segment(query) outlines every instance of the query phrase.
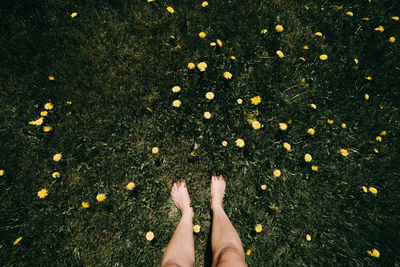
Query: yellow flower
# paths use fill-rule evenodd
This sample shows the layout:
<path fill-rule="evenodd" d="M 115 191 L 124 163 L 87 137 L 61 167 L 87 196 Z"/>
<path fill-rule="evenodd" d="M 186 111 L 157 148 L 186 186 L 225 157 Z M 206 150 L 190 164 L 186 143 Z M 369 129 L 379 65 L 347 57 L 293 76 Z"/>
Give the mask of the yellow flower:
<path fill-rule="evenodd" d="M 300 81 L 302 82 L 300 83 L 305 83 L 306 81 L 307 80 L 303 77 L 303 79 L 302 77 Z"/>
<path fill-rule="evenodd" d="M 214 97 L 215 96 L 213 92 L 207 92 L 205 96 L 207 99 L 212 100 Z"/>
<path fill-rule="evenodd" d="M 47 111 L 43 111 L 39 114 L 42 116 L 47 116 L 48 112 Z"/>
<path fill-rule="evenodd" d="M 179 100 L 174 100 L 172 104 L 173 106 L 178 108 L 179 107 L 181 106 L 181 101 Z"/>
<path fill-rule="evenodd" d="M 154 236 L 154 233 L 150 231 L 146 233 L 146 239 L 149 241 L 153 240 Z"/>
<path fill-rule="evenodd" d="M 304 158 L 306 162 L 310 162 L 312 160 L 312 156 L 311 155 L 307 153 L 308 154 L 305 154 Z"/>
<path fill-rule="evenodd" d="M 396 21 L 400 20 L 399 19 L 399 17 L 397 16 L 393 16 L 392 19 Z"/>
<path fill-rule="evenodd" d="M 36 121 L 30 121 L 29 124 L 32 125 L 36 125 Z"/>
<path fill-rule="evenodd" d="M 211 114 L 211 113 L 207 111 L 206 113 L 205 111 L 203 116 L 207 119 L 210 119 L 212 115 Z"/>
<path fill-rule="evenodd" d="M 313 104 L 310 104 L 311 108 L 316 109 L 317 108 L 315 104 L 311 103 Z"/>
<path fill-rule="evenodd" d="M 134 182 L 130 182 L 126 185 L 126 189 L 131 190 L 133 190 L 135 187 L 135 183 Z"/>
<path fill-rule="evenodd" d="M 307 5 L 303 7 L 306 9 L 307 11 L 309 8 Z"/>
<path fill-rule="evenodd" d="M 225 77 L 223 78 L 230 79 L 232 78 L 232 74 L 229 72 L 224 72 L 223 76 Z"/>
<path fill-rule="evenodd" d="M 274 176 L 276 177 L 280 177 L 281 175 L 281 171 L 279 169 L 275 169 L 273 172 Z"/>
<path fill-rule="evenodd" d="M 386 135 L 388 133 L 384 130 L 380 132 L 380 135 Z"/>
<path fill-rule="evenodd" d="M 266 190 L 267 188 L 268 187 L 264 184 L 260 186 L 262 187 L 261 188 L 262 190 Z"/>
<path fill-rule="evenodd" d="M 390 43 L 394 43 L 396 39 L 394 38 L 396 37 L 390 37 L 389 40 Z"/>
<path fill-rule="evenodd" d="M 202 32 L 200 32 L 199 35 L 200 38 L 205 38 L 206 37 L 206 33 Z"/>
<path fill-rule="evenodd" d="M 268 207 L 272 210 L 278 210 L 279 208 L 273 205 L 271 205 Z"/>
<path fill-rule="evenodd" d="M 43 123 L 43 119 L 45 118 L 41 117 L 40 118 L 35 121 L 34 120 L 34 125 L 38 125 L 38 126 L 42 124 Z"/>
<path fill-rule="evenodd" d="M 382 142 L 382 137 L 381 136 L 377 136 L 376 139 L 376 141 Z"/>
<path fill-rule="evenodd" d="M 311 237 L 308 233 L 306 236 L 306 240 L 309 241 L 311 241 Z"/>
<path fill-rule="evenodd" d="M 105 194 L 99 194 L 96 196 L 96 200 L 99 202 L 101 202 L 105 200 L 106 198 Z"/>
<path fill-rule="evenodd" d="M 378 190 L 377 189 L 373 187 L 369 187 L 369 191 L 373 194 L 377 194 Z"/>
<path fill-rule="evenodd" d="M 43 130 L 44 132 L 48 132 L 52 130 L 52 127 L 50 126 L 43 126 Z"/>
<path fill-rule="evenodd" d="M 261 128 L 261 124 L 257 121 L 256 120 L 252 122 L 252 126 L 254 130 L 257 130 Z"/>
<path fill-rule="evenodd" d="M 201 5 L 203 7 L 204 7 L 208 6 L 208 2 L 207 1 L 203 1 Z"/>
<path fill-rule="evenodd" d="M 249 249 L 246 251 L 246 255 L 249 256 L 250 255 L 252 251 Z"/>
<path fill-rule="evenodd" d="M 67 101 L 65 102 L 69 105 L 72 104 L 72 101 Z"/>
<path fill-rule="evenodd" d="M 15 245 L 19 243 L 21 241 L 22 237 L 17 238 L 14 242 L 13 245 Z"/>
<path fill-rule="evenodd" d="M 190 69 L 194 69 L 195 68 L 195 64 L 193 62 L 189 62 L 191 63 L 188 63 L 188 68 Z"/>
<path fill-rule="evenodd" d="M 364 193 L 367 193 L 368 191 L 366 187 L 364 186 L 362 186 L 362 189 Z"/>
<path fill-rule="evenodd" d="M 53 156 L 53 160 L 57 162 L 60 160 L 61 160 L 62 156 L 61 153 L 58 153 Z"/>
<path fill-rule="evenodd" d="M 307 131 L 308 134 L 313 135 L 315 134 L 315 130 L 313 128 L 309 128 Z"/>
<path fill-rule="evenodd" d="M 244 101 L 240 98 L 236 100 L 238 101 L 237 102 L 238 104 L 242 104 L 243 102 Z"/>
<path fill-rule="evenodd" d="M 41 190 L 37 193 L 38 198 L 39 197 L 40 198 L 44 198 L 48 195 L 48 191 L 45 189 L 43 189 Z"/>
<path fill-rule="evenodd" d="M 222 146 L 226 147 L 227 145 L 227 141 L 222 141 Z"/>
<path fill-rule="evenodd" d="M 56 78 L 53 76 L 48 76 L 49 81 L 50 80 L 54 80 Z"/>
<path fill-rule="evenodd" d="M 354 60 L 355 64 L 358 64 L 359 61 L 356 57 Z"/>
<path fill-rule="evenodd" d="M 71 15 L 71 18 L 75 18 L 76 17 L 78 13 L 77 12 L 73 12 Z"/>
<path fill-rule="evenodd" d="M 369 255 L 377 258 L 380 257 L 380 254 L 378 250 L 374 249 L 373 248 L 372 252 L 368 250 L 367 252 Z"/>
<path fill-rule="evenodd" d="M 347 157 L 349 153 L 346 149 L 342 149 L 341 147 L 340 152 L 342 155 L 343 156 Z"/>
<path fill-rule="evenodd" d="M 261 32 L 261 34 L 266 34 L 267 33 L 267 29 L 262 29 Z"/>
<path fill-rule="evenodd" d="M 223 45 L 222 41 L 219 39 L 216 40 L 216 41 L 219 46 L 222 47 Z"/>
<path fill-rule="evenodd" d="M 376 29 L 375 27 L 375 31 L 378 31 L 383 32 L 384 31 L 384 27 L 381 25 L 379 25 Z"/>
<path fill-rule="evenodd" d="M 379 153 L 379 150 L 375 148 L 374 147 L 374 152 L 377 153 Z"/>
<path fill-rule="evenodd" d="M 195 155 L 194 151 L 193 150 L 190 154 L 190 156 L 194 157 Z"/>
<path fill-rule="evenodd" d="M 158 147 L 153 147 L 152 149 L 152 153 L 155 154 L 157 154 L 159 151 Z"/>
<path fill-rule="evenodd" d="M 291 145 L 289 143 L 285 142 L 286 143 L 283 143 L 284 148 L 288 151 L 292 150 L 291 149 Z"/>
<path fill-rule="evenodd" d="M 344 123 L 341 124 L 342 128 L 346 128 L 348 126 Z"/>
<path fill-rule="evenodd" d="M 176 93 L 181 91 L 181 87 L 179 86 L 175 86 L 172 88 L 172 92 Z"/>
<path fill-rule="evenodd" d="M 47 110 L 51 110 L 53 108 L 53 104 L 51 103 L 46 103 L 44 106 L 45 109 Z"/>
<path fill-rule="evenodd" d="M 216 43 L 215 42 L 211 42 L 210 45 L 211 46 L 216 46 Z"/>
<path fill-rule="evenodd" d="M 309 49 L 308 45 L 304 45 L 303 48 L 304 50 L 308 50 Z"/>
<path fill-rule="evenodd" d="M 291 124 L 292 122 L 292 120 L 288 120 L 288 122 L 286 123 Z"/>
<path fill-rule="evenodd" d="M 281 58 L 285 57 L 284 56 L 283 52 L 279 50 L 275 52 L 277 53 L 276 54 Z"/>
<path fill-rule="evenodd" d="M 175 47 L 175 50 L 179 50 L 181 47 L 179 44 Z"/>
<path fill-rule="evenodd" d="M 361 19 L 364 21 L 369 21 L 369 18 L 367 17 Z"/>
<path fill-rule="evenodd" d="M 328 118 L 327 123 L 332 124 L 333 124 L 334 121 L 331 119 L 329 119 Z"/>
<path fill-rule="evenodd" d="M 284 29 L 282 25 L 277 25 L 275 28 L 276 31 L 278 32 L 282 32 Z"/>
<path fill-rule="evenodd" d="M 325 60 L 327 60 L 328 56 L 326 54 L 322 54 L 321 56 L 320 54 L 320 59 L 324 61 Z"/>
<path fill-rule="evenodd" d="M 255 228 L 255 230 L 258 234 L 259 233 L 262 231 L 262 225 L 261 224 L 257 224 Z"/>
<path fill-rule="evenodd" d="M 256 97 L 251 98 L 251 101 L 253 105 L 258 105 L 261 101 L 261 97 L 260 96 L 256 96 Z"/>
<path fill-rule="evenodd" d="M 235 56 L 231 56 L 230 58 L 235 61 L 236 59 L 236 57 Z"/>
<path fill-rule="evenodd" d="M 367 94 L 365 94 L 364 97 L 367 101 L 369 99 L 369 95 Z"/>
<path fill-rule="evenodd" d="M 168 5 L 167 10 L 169 13 L 174 13 L 175 12 L 173 8 L 169 6 Z"/>
<path fill-rule="evenodd" d="M 60 177 L 60 173 L 58 172 L 53 172 L 52 175 L 53 178 L 59 178 Z"/>
<path fill-rule="evenodd" d="M 372 80 L 372 77 L 370 76 L 365 77 L 366 80 Z"/>
<path fill-rule="evenodd" d="M 304 62 L 307 60 L 303 57 L 298 58 Z"/>
<path fill-rule="evenodd" d="M 242 139 L 238 139 L 235 141 L 237 146 L 239 147 L 243 147 L 245 144 L 244 140 Z"/>
<path fill-rule="evenodd" d="M 286 123 L 279 123 L 279 128 L 282 130 L 286 130 L 287 128 L 288 127 Z"/>
<path fill-rule="evenodd" d="M 90 206 L 91 205 L 87 202 L 82 202 L 81 204 L 83 208 L 89 208 Z"/>
<path fill-rule="evenodd" d="M 316 32 L 315 35 L 321 37 L 322 37 L 322 33 L 320 32 Z"/>
<path fill-rule="evenodd" d="M 1 169 L 0 172 L 0 176 L 3 176 L 5 172 L 5 171 Z"/>
<path fill-rule="evenodd" d="M 199 233 L 200 231 L 200 225 L 195 225 L 193 226 L 193 230 L 195 233 Z"/>
<path fill-rule="evenodd" d="M 318 171 L 318 166 L 314 165 L 312 165 L 311 168 L 313 171 Z"/>
<path fill-rule="evenodd" d="M 353 16 L 353 12 L 350 12 L 350 11 L 346 13 L 347 15 L 352 17 Z"/>

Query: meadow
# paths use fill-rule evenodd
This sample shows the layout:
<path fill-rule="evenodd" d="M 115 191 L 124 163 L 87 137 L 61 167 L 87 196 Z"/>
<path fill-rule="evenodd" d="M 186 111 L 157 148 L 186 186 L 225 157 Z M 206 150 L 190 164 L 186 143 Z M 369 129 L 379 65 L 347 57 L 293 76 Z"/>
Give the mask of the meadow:
<path fill-rule="evenodd" d="M 242 240 L 248 266 L 400 266 L 400 139 L 400 33 L 400 2 L 385 0 L 332 1 L 300 0 L 243 1 L 133 0 L 64 1 L 58 0 L 1 1 L 0 128 L 0 266 L 159 266 L 164 251 L 181 216 L 169 197 L 172 184 L 184 178 L 187 183 L 194 211 L 194 222 L 201 230 L 195 234 L 196 266 L 210 266 L 210 176 L 215 171 L 223 175 L 228 183 L 223 206 Z"/>

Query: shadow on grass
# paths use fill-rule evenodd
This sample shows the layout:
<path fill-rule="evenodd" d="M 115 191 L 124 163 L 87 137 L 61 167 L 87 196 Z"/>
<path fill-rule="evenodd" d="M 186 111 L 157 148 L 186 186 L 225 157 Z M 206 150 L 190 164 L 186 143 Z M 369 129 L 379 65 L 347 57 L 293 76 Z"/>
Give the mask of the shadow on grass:
<path fill-rule="evenodd" d="M 212 257 L 213 259 L 211 243 L 212 235 L 212 227 L 213 215 L 211 209 L 209 210 L 211 221 L 210 229 L 209 231 L 207 240 L 205 253 L 204 258 L 204 267 L 211 267 L 212 265 Z"/>

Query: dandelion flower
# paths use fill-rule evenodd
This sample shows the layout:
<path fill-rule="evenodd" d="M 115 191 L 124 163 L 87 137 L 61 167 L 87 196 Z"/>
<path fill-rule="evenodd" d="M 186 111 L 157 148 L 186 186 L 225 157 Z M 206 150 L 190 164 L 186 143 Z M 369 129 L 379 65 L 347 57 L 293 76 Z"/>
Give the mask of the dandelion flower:
<path fill-rule="evenodd" d="M 260 186 L 262 187 L 261 188 L 262 190 L 266 190 L 267 188 L 268 187 L 264 184 Z"/>
<path fill-rule="evenodd" d="M 83 208 L 89 208 L 90 206 L 91 205 L 87 202 L 82 202 L 81 204 Z"/>
<path fill-rule="evenodd" d="M 39 114 L 42 116 L 47 116 L 48 114 L 48 112 L 47 111 L 43 111 Z"/>
<path fill-rule="evenodd" d="M 173 13 L 175 12 L 173 8 L 169 6 L 168 5 L 167 10 L 168 12 L 172 14 Z"/>
<path fill-rule="evenodd" d="M 240 98 L 236 100 L 238 101 L 237 102 L 238 104 L 242 104 L 243 102 L 244 101 Z"/>
<path fill-rule="evenodd" d="M 146 238 L 148 241 L 152 241 L 154 237 L 154 233 L 150 231 L 146 233 Z"/>
<path fill-rule="evenodd" d="M 362 185 L 362 189 L 364 193 L 367 193 L 368 191 L 367 187 L 363 186 Z"/>
<path fill-rule="evenodd" d="M 13 245 L 15 245 L 19 243 L 21 241 L 22 237 L 17 238 L 14 242 Z"/>
<path fill-rule="evenodd" d="M 53 104 L 51 103 L 46 103 L 44 106 L 44 107 L 46 110 L 50 110 L 53 109 Z"/>
<path fill-rule="evenodd" d="M 48 195 L 48 191 L 45 189 L 43 189 L 41 190 L 37 193 L 38 198 L 39 197 L 40 198 L 44 198 Z"/>
<path fill-rule="evenodd" d="M 315 130 L 313 128 L 309 128 L 307 131 L 308 134 L 310 135 L 314 135 L 315 134 Z"/>
<path fill-rule="evenodd" d="M 279 123 L 279 128 L 282 130 L 286 130 L 287 128 L 288 127 L 286 123 Z"/>
<path fill-rule="evenodd" d="M 280 177 L 281 175 L 281 171 L 279 169 L 275 169 L 273 172 L 274 176 L 276 177 Z"/>
<path fill-rule="evenodd" d="M 380 132 L 380 135 L 386 135 L 388 133 L 384 130 Z"/>
<path fill-rule="evenodd" d="M 326 54 L 322 54 L 321 56 L 320 54 L 320 59 L 324 61 L 327 60 L 328 56 Z"/>
<path fill-rule="evenodd" d="M 358 64 L 359 61 L 356 57 L 354 60 L 355 64 Z"/>
<path fill-rule="evenodd" d="M 250 255 L 252 251 L 249 249 L 246 251 L 246 255 L 249 256 Z"/>
<path fill-rule="evenodd" d="M 384 27 L 381 25 L 379 25 L 376 29 L 375 27 L 375 31 L 378 31 L 383 32 L 384 31 Z"/>
<path fill-rule="evenodd" d="M 193 230 L 195 233 L 199 233 L 200 231 L 200 225 L 195 225 L 193 226 Z"/>
<path fill-rule="evenodd" d="M 277 53 L 276 54 L 281 58 L 285 57 L 284 56 L 283 52 L 279 50 L 275 52 Z"/>
<path fill-rule="evenodd" d="M 369 95 L 367 94 L 365 94 L 364 97 L 367 101 L 369 99 Z"/>
<path fill-rule="evenodd" d="M 48 79 L 51 80 L 55 80 L 55 77 L 53 76 L 48 76 Z"/>
<path fill-rule="evenodd" d="M 390 43 L 394 43 L 396 39 L 394 38 L 396 37 L 390 37 L 389 40 Z"/>
<path fill-rule="evenodd" d="M 266 34 L 267 33 L 267 29 L 262 29 L 261 32 L 261 34 Z"/>
<path fill-rule="evenodd" d="M 158 147 L 153 147 L 152 149 L 152 153 L 155 154 L 157 154 L 159 151 Z"/>
<path fill-rule="evenodd" d="M 284 29 L 282 25 L 277 25 L 275 28 L 276 31 L 278 32 L 282 32 Z"/>
<path fill-rule="evenodd" d="M 216 40 L 216 41 L 219 46 L 222 47 L 223 45 L 222 41 L 219 39 Z"/>
<path fill-rule="evenodd" d="M 262 231 L 262 225 L 261 224 L 257 224 L 255 228 L 255 230 L 258 234 L 259 233 Z"/>
<path fill-rule="evenodd" d="M 237 146 L 239 147 L 243 147 L 245 144 L 244 140 L 242 139 L 238 139 L 235 141 Z"/>
<path fill-rule="evenodd" d="M 99 202 L 101 202 L 105 200 L 106 198 L 105 194 L 99 194 L 96 196 L 96 200 Z"/>
<path fill-rule="evenodd" d="M 380 254 L 378 250 L 374 249 L 371 251 L 368 250 L 367 252 L 369 255 L 377 258 L 380 257 Z"/>
<path fill-rule="evenodd" d="M 311 241 L 311 237 L 308 233 L 306 236 L 306 240 L 309 241 Z"/>
<path fill-rule="evenodd" d="M 344 123 L 342 123 L 341 126 L 342 128 L 346 128 L 348 126 Z"/>
<path fill-rule="evenodd" d="M 172 104 L 173 106 L 177 108 L 181 106 L 181 101 L 179 100 L 174 100 Z"/>
<path fill-rule="evenodd" d="M 225 77 L 223 78 L 230 79 L 232 78 L 232 74 L 229 72 L 224 72 L 223 76 Z"/>
<path fill-rule="evenodd" d="M 195 68 L 195 64 L 193 62 L 189 62 L 191 63 L 188 63 L 188 68 L 190 69 L 194 69 Z"/>
<path fill-rule="evenodd" d="M 203 115 L 206 119 L 210 119 L 212 115 L 211 114 L 211 113 L 207 111 L 206 113 L 205 111 Z"/>
<path fill-rule="evenodd" d="M 194 151 L 193 150 L 190 154 L 190 156 L 194 157 L 195 155 Z"/>
<path fill-rule="evenodd" d="M 304 62 L 307 60 L 303 57 L 300 57 L 298 58 Z"/>
<path fill-rule="evenodd" d="M 197 66 L 200 71 L 202 71 L 202 72 L 206 70 L 207 66 L 208 65 L 204 62 L 199 62 Z"/>
<path fill-rule="evenodd" d="M 333 124 L 334 121 L 332 119 L 328 119 L 327 122 L 329 124 Z"/>
<path fill-rule="evenodd" d="M 279 208 L 273 205 L 271 205 L 268 207 L 272 210 L 276 210 L 275 211 L 279 209 Z"/>
<path fill-rule="evenodd" d="M 286 143 L 283 143 L 284 148 L 288 151 L 292 150 L 291 149 L 291 145 L 289 143 L 285 142 Z"/>
<path fill-rule="evenodd" d="M 5 171 L 1 169 L 0 172 L 0 176 L 3 176 L 5 172 Z"/>
<path fill-rule="evenodd" d="M 261 124 L 257 121 L 256 120 L 252 122 L 252 126 L 254 130 L 257 130 L 261 128 Z"/>
<path fill-rule="evenodd" d="M 316 32 L 315 35 L 321 37 L 322 37 L 322 33 L 320 32 Z"/>
<path fill-rule="evenodd" d="M 228 143 L 226 142 L 228 141 L 222 141 L 222 146 L 226 147 Z"/>
<path fill-rule="evenodd" d="M 304 158 L 306 162 L 308 162 L 312 161 L 312 156 L 311 155 L 307 153 L 308 154 L 305 154 Z"/>
<path fill-rule="evenodd" d="M 53 160 L 57 162 L 61 160 L 62 156 L 61 153 L 58 153 L 53 156 Z"/>
<path fill-rule="evenodd" d="M 207 92 L 205 96 L 206 98 L 210 100 L 214 99 L 214 95 L 215 96 L 213 92 Z"/>
<path fill-rule="evenodd" d="M 398 21 L 399 19 L 399 17 L 398 16 L 394 16 L 393 15 L 392 20 Z"/>
<path fill-rule="evenodd" d="M 202 32 L 200 32 L 199 35 L 200 38 L 205 38 L 206 37 L 206 33 Z"/>
<path fill-rule="evenodd" d="M 52 127 L 50 126 L 43 126 L 43 130 L 44 132 L 48 132 L 52 130 Z"/>
<path fill-rule="evenodd" d="M 312 165 L 311 168 L 313 171 L 318 171 L 318 166 L 314 165 Z"/>
<path fill-rule="evenodd" d="M 373 194 L 377 194 L 378 190 L 377 189 L 373 187 L 369 187 L 369 191 Z"/>
<path fill-rule="evenodd" d="M 230 56 L 231 59 L 235 61 L 237 60 L 235 56 Z"/>
<path fill-rule="evenodd" d="M 361 19 L 364 21 L 369 21 L 369 18 L 367 17 Z"/>
<path fill-rule="evenodd" d="M 72 101 L 66 101 L 67 104 L 70 105 L 72 104 Z"/>
<path fill-rule="evenodd" d="M 52 175 L 53 178 L 59 178 L 60 177 L 60 173 L 58 172 L 53 172 Z"/>
<path fill-rule="evenodd" d="M 349 153 L 346 149 L 340 149 L 340 153 L 343 154 L 341 155 L 347 157 Z"/>
<path fill-rule="evenodd" d="M 365 77 L 366 80 L 372 80 L 372 77 L 370 76 Z"/>
<path fill-rule="evenodd" d="M 316 105 L 312 103 L 311 105 L 310 103 L 310 107 L 314 109 L 318 108 L 317 107 Z"/>
<path fill-rule="evenodd" d="M 261 101 L 261 97 L 260 96 L 256 96 L 256 97 L 251 98 L 251 101 L 253 105 L 258 105 Z"/>
<path fill-rule="evenodd" d="M 181 46 L 178 44 L 175 48 L 175 50 L 177 50 L 181 49 Z"/>
<path fill-rule="evenodd" d="M 71 18 L 75 18 L 78 14 L 77 12 L 73 12 L 72 14 L 71 12 Z"/>
<path fill-rule="evenodd" d="M 135 187 L 135 183 L 134 182 L 130 182 L 126 185 L 126 189 L 131 190 L 133 190 Z"/>
<path fill-rule="evenodd" d="M 215 42 L 211 42 L 210 45 L 210 46 L 214 46 L 212 47 L 216 46 L 216 43 Z"/>
<path fill-rule="evenodd" d="M 175 86 L 172 88 L 172 92 L 177 93 L 181 91 L 181 87 L 179 86 Z"/>
<path fill-rule="evenodd" d="M 204 7 L 208 6 L 208 2 L 207 1 L 203 1 L 201 5 L 203 7 Z"/>
<path fill-rule="evenodd" d="M 382 137 L 381 136 L 377 136 L 376 139 L 376 141 L 382 142 Z"/>
<path fill-rule="evenodd" d="M 352 17 L 353 16 L 353 12 L 350 12 L 350 11 L 345 14 Z"/>
<path fill-rule="evenodd" d="M 375 153 L 379 153 L 379 150 L 376 148 L 373 149 Z"/>

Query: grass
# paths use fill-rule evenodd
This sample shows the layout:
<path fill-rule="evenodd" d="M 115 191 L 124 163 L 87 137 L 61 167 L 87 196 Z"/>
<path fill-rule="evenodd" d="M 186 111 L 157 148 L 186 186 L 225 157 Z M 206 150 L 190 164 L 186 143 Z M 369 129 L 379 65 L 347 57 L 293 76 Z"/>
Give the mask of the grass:
<path fill-rule="evenodd" d="M 169 192 L 173 182 L 186 177 L 195 213 L 194 222 L 202 227 L 200 233 L 195 234 L 196 266 L 208 265 L 210 219 L 209 204 L 209 182 L 212 171 L 222 173 L 227 180 L 226 211 L 240 236 L 245 250 L 253 251 L 245 258 L 249 266 L 377 266 L 400 266 L 399 233 L 399 99 L 399 22 L 390 17 L 399 16 L 399 4 L 392 1 L 328 1 L 322 4 L 318 1 L 210 1 L 207 7 L 201 7 L 201 1 L 86 1 L 31 1 L 1 2 L 3 23 L 1 36 L 0 147 L 0 167 L 5 173 L 0 178 L 0 252 L 0 261 L 3 266 L 47 265 L 68 266 L 118 265 L 127 266 L 157 266 L 180 218 L 170 199 Z M 54 104 L 41 126 L 29 125 L 29 121 L 36 120 L 48 101 Z M 208 64 L 206 71 L 188 70 L 188 62 Z M 255 131 L 248 122 L 256 118 L 263 126 Z M 361 186 L 376 187 L 378 194 L 364 193 Z M 37 192 L 44 187 L 49 193 L 45 199 L 37 198 Z M 149 243 L 144 236 L 149 231 L 154 231 L 155 239 Z M 380 251 L 380 258 L 372 257 L 366 252 L 373 249 Z M 105 202 L 96 202 L 97 193 L 106 193 Z M 137 185 L 131 192 L 124 188 L 131 180 Z M 261 104 L 252 105 L 250 98 L 261 96 Z M 181 108 L 171 107 L 174 99 L 182 100 Z M 246 141 L 241 149 L 235 145 L 237 137 Z M 213 91 L 216 98 L 207 101 L 204 94 Z M 52 156 L 62 152 L 62 161 L 54 162 Z M 180 93 L 172 93 L 171 88 L 177 84 L 182 88 Z M 303 160 L 307 152 L 314 158 L 309 164 Z M 233 74 L 231 81 L 223 78 L 225 70 Z M 257 234 L 253 228 L 260 223 L 264 230 Z M 274 31 L 277 24 L 284 25 L 283 33 Z M 273 177 L 274 168 L 281 170 L 281 177 Z M 283 148 L 283 142 L 291 143 L 291 152 Z M 340 155 L 340 148 L 348 149 L 348 157 Z M 61 173 L 60 179 L 50 177 L 55 170 Z M 42 125 L 51 125 L 52 131 L 43 132 Z M 81 207 L 81 201 L 90 202 L 88 210 Z M 287 123 L 286 131 L 279 130 L 279 123 Z M 307 134 L 307 128 L 315 128 L 315 136 Z M 211 112 L 211 119 L 202 118 L 205 111 Z M 159 154 L 150 153 L 153 146 L 159 147 Z M 285 56 L 280 59 L 275 53 L 281 49 Z M 198 35 L 202 30 L 208 35 L 203 40 Z M 168 13 L 166 6 L 173 6 L 175 13 Z M 319 59 L 321 54 L 328 54 L 326 62 Z M 380 25 L 384 26 L 383 32 L 373 30 Z M 387 42 L 391 36 L 398 38 L 394 43 Z M 218 39 L 223 45 L 209 46 Z M 311 171 L 311 164 L 319 167 L 318 171 Z M 383 130 L 382 143 L 376 140 Z M 12 244 L 19 237 L 23 237 L 17 245 Z M 69 15 L 73 12 L 79 13 L 74 19 Z M 317 31 L 322 32 L 322 37 L 314 36 Z M 243 99 L 243 104 L 237 104 L 237 98 Z M 267 34 L 259 34 L 265 27 Z M 308 233 L 312 241 L 305 240 Z"/>

